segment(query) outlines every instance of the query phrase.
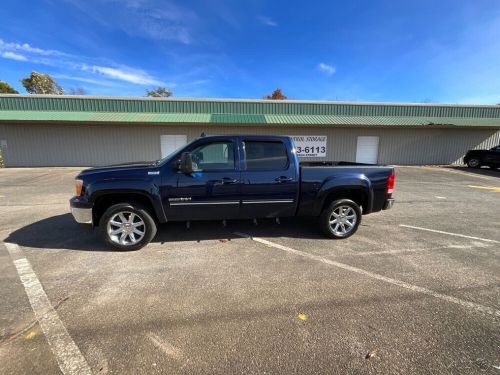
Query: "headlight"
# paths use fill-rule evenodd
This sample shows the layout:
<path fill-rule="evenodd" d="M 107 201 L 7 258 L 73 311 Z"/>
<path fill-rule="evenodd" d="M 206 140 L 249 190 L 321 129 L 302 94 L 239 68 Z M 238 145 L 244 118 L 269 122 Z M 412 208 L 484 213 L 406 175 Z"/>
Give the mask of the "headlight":
<path fill-rule="evenodd" d="M 76 196 L 80 196 L 81 194 L 82 189 L 83 185 L 83 180 L 79 179 L 77 179 L 75 180 L 76 186 Z"/>

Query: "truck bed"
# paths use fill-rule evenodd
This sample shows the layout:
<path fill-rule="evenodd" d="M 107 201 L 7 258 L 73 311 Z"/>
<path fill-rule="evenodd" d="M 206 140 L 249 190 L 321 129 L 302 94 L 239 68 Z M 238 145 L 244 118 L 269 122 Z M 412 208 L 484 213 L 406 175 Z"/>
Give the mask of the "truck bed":
<path fill-rule="evenodd" d="M 360 163 L 339 161 L 323 161 L 319 162 L 300 162 L 300 195 L 298 211 L 298 216 L 314 216 L 318 214 L 318 202 L 323 190 L 329 190 L 334 191 L 338 189 L 354 191 L 359 191 L 360 188 L 367 192 L 367 200 L 371 203 L 363 208 L 363 213 L 366 214 L 379 211 L 383 209 L 387 198 L 386 192 L 388 177 L 394 171 L 394 167 Z"/>

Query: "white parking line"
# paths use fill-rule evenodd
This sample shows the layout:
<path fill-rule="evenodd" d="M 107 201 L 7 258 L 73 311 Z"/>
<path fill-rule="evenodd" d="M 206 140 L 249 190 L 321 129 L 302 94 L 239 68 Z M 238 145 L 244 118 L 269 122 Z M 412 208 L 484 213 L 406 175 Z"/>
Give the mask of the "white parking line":
<path fill-rule="evenodd" d="M 235 232 L 236 235 L 253 240 L 254 241 L 300 256 L 340 268 L 352 272 L 359 274 L 378 280 L 405 288 L 415 292 L 427 295 L 471 309 L 484 313 L 492 315 L 496 317 L 500 317 L 500 310 L 498 310 L 472 302 L 464 300 L 433 291 L 429 289 L 421 287 L 402 281 L 383 276 L 378 274 L 345 264 L 298 250 L 256 237 L 253 237 L 245 233 Z"/>
<path fill-rule="evenodd" d="M 457 233 L 448 232 L 437 230 L 419 227 L 408 225 L 400 224 L 399 226 L 401 227 L 413 229 L 417 230 L 426 231 L 454 236 L 464 238 L 479 240 L 481 241 L 495 243 L 500 243 L 500 241 L 499 241 L 477 237 L 465 235 Z"/>
<path fill-rule="evenodd" d="M 41 284 L 24 254 L 21 248 L 17 244 L 9 243 L 4 243 L 9 252 L 25 290 L 34 313 L 57 361 L 62 373 L 70 375 L 75 374 L 92 374 L 91 369 L 77 346 L 72 339 L 49 300 Z"/>
<path fill-rule="evenodd" d="M 480 247 L 482 248 L 492 246 L 487 244 L 479 243 L 476 242 L 475 245 L 449 245 L 434 247 L 426 248 L 404 249 L 394 250 L 372 251 L 356 251 L 356 252 L 341 254 L 350 257 L 363 256 L 370 256 L 387 255 L 402 254 L 420 252 L 433 251 L 438 250 L 461 249 L 471 249 Z M 480 246 L 477 245 L 480 244 Z"/>

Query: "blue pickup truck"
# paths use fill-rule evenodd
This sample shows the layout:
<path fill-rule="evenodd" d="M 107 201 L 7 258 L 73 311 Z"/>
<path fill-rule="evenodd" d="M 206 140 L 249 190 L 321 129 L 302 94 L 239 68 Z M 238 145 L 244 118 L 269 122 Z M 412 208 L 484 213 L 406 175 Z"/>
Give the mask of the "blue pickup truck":
<path fill-rule="evenodd" d="M 299 162 L 292 139 L 284 136 L 230 135 L 203 137 L 195 140 L 164 158 L 154 162 L 134 163 L 83 170 L 76 178 L 76 195 L 70 201 L 71 212 L 77 222 L 99 227 L 105 243 L 122 250 L 136 250 L 148 244 L 155 236 L 158 224 L 175 221 L 277 218 L 299 216 L 315 217 L 319 219 L 319 225 L 327 237 L 338 239 L 347 238 L 357 231 L 362 215 L 391 208 L 393 204 L 394 168 L 389 166 L 366 165 L 344 162 Z"/>

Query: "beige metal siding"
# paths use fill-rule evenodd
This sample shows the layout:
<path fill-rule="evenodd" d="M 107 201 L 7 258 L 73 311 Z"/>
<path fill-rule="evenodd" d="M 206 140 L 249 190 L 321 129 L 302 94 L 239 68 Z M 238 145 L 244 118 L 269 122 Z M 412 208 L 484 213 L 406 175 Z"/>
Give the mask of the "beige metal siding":
<path fill-rule="evenodd" d="M 281 126 L 203 125 L 159 125 L 143 124 L 139 125 L 87 124 L 9 124 L 0 126 L 0 140 L 7 140 L 7 147 L 2 150 L 6 166 L 93 166 L 142 160 L 154 160 L 161 157 L 160 144 L 160 135 L 169 134 L 187 134 L 188 142 L 204 133 L 208 135 L 219 134 L 269 134 L 292 135 L 328 135 L 327 158 L 312 160 L 336 160 L 355 161 L 357 136 L 376 136 L 380 137 L 378 162 L 386 164 L 447 164 L 459 162 L 466 151 L 473 148 L 490 148 L 500 143 L 500 131 L 493 129 L 430 129 L 337 127 L 317 126 L 291 127 Z"/>

